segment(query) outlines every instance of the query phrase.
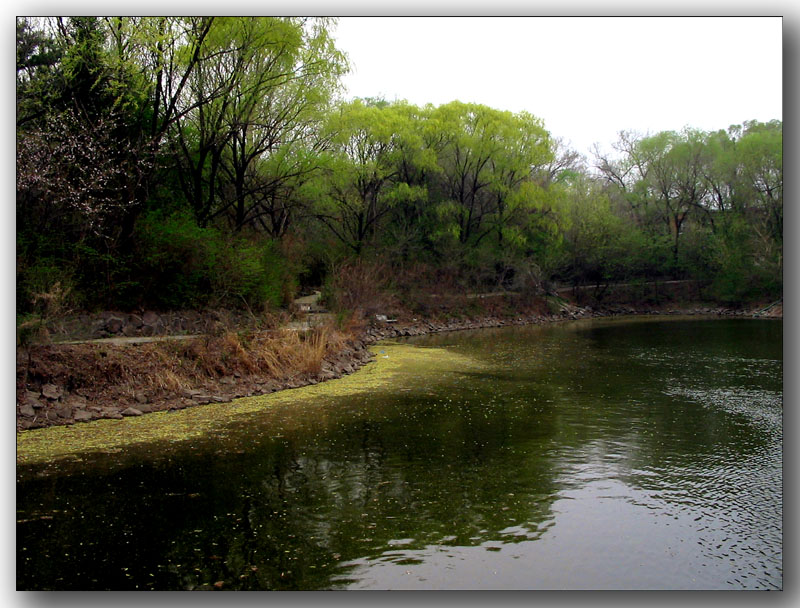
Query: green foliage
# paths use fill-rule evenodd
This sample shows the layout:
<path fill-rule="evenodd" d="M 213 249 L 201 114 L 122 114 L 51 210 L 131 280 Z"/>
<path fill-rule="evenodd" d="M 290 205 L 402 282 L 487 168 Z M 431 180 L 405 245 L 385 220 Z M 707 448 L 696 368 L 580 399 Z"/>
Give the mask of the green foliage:
<path fill-rule="evenodd" d="M 286 264 L 273 241 L 251 241 L 242 236 L 232 236 L 214 227 L 201 228 L 187 211 L 167 215 L 154 211 L 143 218 L 139 226 L 141 254 L 139 260 L 139 273 L 150 278 L 146 290 L 154 305 L 164 308 L 245 306 L 258 311 L 283 305 L 286 296 L 292 292 L 291 279 L 285 271 Z"/>
<path fill-rule="evenodd" d="M 729 304 L 738 304 L 762 297 L 778 297 L 782 291 L 782 280 L 778 260 L 761 259 L 757 252 L 758 242 L 753 237 L 750 227 L 743 218 L 736 218 L 727 225 L 724 230 L 714 235 L 710 240 L 710 266 L 713 271 L 711 289 L 715 298 Z"/>
<path fill-rule="evenodd" d="M 231 306 L 260 309 L 287 304 L 297 287 L 320 288 L 347 311 L 391 306 L 378 292 L 389 289 L 388 277 L 426 277 L 427 284 L 455 289 L 541 289 L 551 280 L 595 285 L 669 278 L 709 280 L 716 296 L 731 303 L 782 290 L 783 248 L 782 122 L 748 122 L 709 134 L 689 128 L 642 137 L 622 132 L 613 158 L 598 155 L 595 175 L 575 152 L 564 149 L 535 116 L 456 101 L 436 107 L 379 99 L 336 101 L 348 60 L 335 46 L 332 19 L 205 17 L 85 17 L 17 20 L 17 313 L 42 316 L 43 295 L 59 293 L 64 307 L 102 308 Z"/>

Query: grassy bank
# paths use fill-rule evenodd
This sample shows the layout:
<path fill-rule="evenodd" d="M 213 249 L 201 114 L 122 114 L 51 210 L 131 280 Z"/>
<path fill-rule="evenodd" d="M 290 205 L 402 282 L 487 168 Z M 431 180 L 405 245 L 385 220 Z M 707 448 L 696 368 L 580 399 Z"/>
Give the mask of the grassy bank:
<path fill-rule="evenodd" d="M 363 344 L 353 339 L 354 333 L 324 325 L 309 332 L 278 331 L 250 332 L 228 331 L 220 335 L 136 344 L 83 343 L 79 344 L 37 344 L 17 349 L 17 429 L 27 429 L 107 418 L 119 418 L 213 402 L 222 402 L 249 395 L 267 393 L 340 376 L 352 362 L 367 359 Z"/>

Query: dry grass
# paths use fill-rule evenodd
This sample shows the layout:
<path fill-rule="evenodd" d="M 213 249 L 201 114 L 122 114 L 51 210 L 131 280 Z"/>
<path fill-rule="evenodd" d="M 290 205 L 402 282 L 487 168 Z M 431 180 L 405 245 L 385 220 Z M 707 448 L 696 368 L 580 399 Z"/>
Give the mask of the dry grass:
<path fill-rule="evenodd" d="M 285 377 L 297 372 L 311 374 L 318 372 L 325 357 L 330 353 L 342 348 L 348 337 L 344 333 L 330 325 L 324 325 L 305 333 L 293 332 L 264 333 L 253 337 L 251 343 L 243 351 L 245 365 L 254 371 L 266 371 L 271 375 L 278 377 Z"/>
<path fill-rule="evenodd" d="M 189 387 L 187 383 L 186 378 L 180 375 L 171 369 L 166 369 L 162 371 L 154 374 L 147 374 L 143 379 L 144 386 L 156 389 L 160 391 L 173 392 L 178 392 Z"/>
<path fill-rule="evenodd" d="M 177 344 L 160 344 L 158 356 L 161 371 L 156 377 L 159 387 L 185 385 L 198 377 L 217 378 L 236 374 L 266 376 L 280 380 L 300 374 L 313 374 L 319 371 L 323 361 L 327 355 L 343 347 L 349 335 L 327 324 L 305 333 L 286 331 L 237 332 L 229 331 L 219 336 L 210 336 Z M 160 376 L 171 376 L 169 382 Z"/>
<path fill-rule="evenodd" d="M 167 341 L 131 346 L 79 344 L 75 345 L 40 345 L 31 349 L 31 359 L 23 355 L 28 351 L 19 350 L 17 360 L 17 390 L 21 396 L 27 388 L 52 383 L 62 386 L 69 392 L 82 391 L 87 395 L 111 401 L 118 397 L 133 397 L 137 391 L 160 395 L 179 394 L 185 389 L 207 387 L 224 377 L 237 377 L 244 381 L 285 381 L 318 373 L 325 358 L 343 349 L 352 336 L 329 324 L 304 333 L 278 330 L 240 332 L 228 331 L 220 335 L 182 341 Z"/>

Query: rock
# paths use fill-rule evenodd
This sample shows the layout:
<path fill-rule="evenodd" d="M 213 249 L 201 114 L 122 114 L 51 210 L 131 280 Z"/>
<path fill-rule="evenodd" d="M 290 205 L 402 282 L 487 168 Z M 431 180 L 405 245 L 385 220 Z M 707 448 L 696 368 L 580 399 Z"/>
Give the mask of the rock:
<path fill-rule="evenodd" d="M 136 391 L 134 395 L 135 400 L 140 404 L 144 404 L 148 403 L 148 398 L 146 394 L 142 391 Z"/>
<path fill-rule="evenodd" d="M 171 333 L 178 333 L 182 332 L 186 330 L 188 326 L 186 320 L 182 318 L 178 317 L 172 319 L 168 324 L 168 328 Z"/>
<path fill-rule="evenodd" d="M 158 313 L 149 310 L 142 315 L 142 325 L 149 325 L 152 327 L 161 324 L 161 317 L 158 316 Z"/>
<path fill-rule="evenodd" d="M 129 314 L 127 320 L 127 327 L 130 327 L 134 329 L 140 329 L 143 325 L 143 319 L 139 315 L 133 314 Z"/>
<path fill-rule="evenodd" d="M 182 396 L 186 398 L 193 399 L 198 396 L 207 396 L 206 391 L 199 389 L 183 389 L 182 392 Z"/>
<path fill-rule="evenodd" d="M 32 391 L 28 391 L 25 397 L 25 403 L 30 406 L 34 408 L 39 409 L 43 408 L 44 406 L 38 398 L 40 395 L 40 393 L 33 393 Z"/>
<path fill-rule="evenodd" d="M 48 383 L 42 386 L 42 395 L 51 400 L 57 400 L 62 396 L 63 392 L 62 388 L 53 384 Z"/>
<path fill-rule="evenodd" d="M 122 419 L 123 417 L 121 413 L 115 410 L 106 410 L 102 413 L 105 418 L 114 419 Z"/>
<path fill-rule="evenodd" d="M 73 410 L 71 407 L 64 405 L 58 407 L 53 410 L 59 418 L 64 419 L 68 419 L 72 418 Z"/>
<path fill-rule="evenodd" d="M 36 413 L 33 407 L 29 404 L 24 404 L 19 409 L 19 414 L 25 416 L 30 417 L 34 417 Z"/>
<path fill-rule="evenodd" d="M 64 404 L 76 409 L 82 409 L 86 407 L 87 401 L 85 397 L 81 395 L 75 394 L 69 394 L 63 401 Z"/>
<path fill-rule="evenodd" d="M 73 417 L 76 422 L 83 422 L 91 420 L 94 416 L 91 412 L 84 410 L 78 410 L 74 413 Z"/>
<path fill-rule="evenodd" d="M 105 328 L 109 333 L 114 334 L 118 334 L 123 330 L 124 322 L 121 318 L 114 316 L 107 318 L 105 324 Z"/>
<path fill-rule="evenodd" d="M 132 407 L 129 407 L 121 411 L 122 416 L 140 416 L 142 415 L 142 411 Z"/>

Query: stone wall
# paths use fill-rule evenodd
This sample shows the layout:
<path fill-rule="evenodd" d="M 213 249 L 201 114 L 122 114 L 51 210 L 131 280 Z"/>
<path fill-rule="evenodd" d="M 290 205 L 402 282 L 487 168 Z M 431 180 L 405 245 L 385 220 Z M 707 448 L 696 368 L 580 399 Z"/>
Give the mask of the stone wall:
<path fill-rule="evenodd" d="M 275 320 L 262 317 L 256 317 L 245 312 L 235 311 L 183 311 L 163 313 L 150 310 L 137 313 L 124 313 L 111 311 L 73 316 L 48 324 L 47 328 L 52 342 L 59 342 L 117 337 L 143 337 L 167 335 L 188 335 L 216 333 L 227 328 L 248 329 L 266 329 L 275 324 Z"/>

